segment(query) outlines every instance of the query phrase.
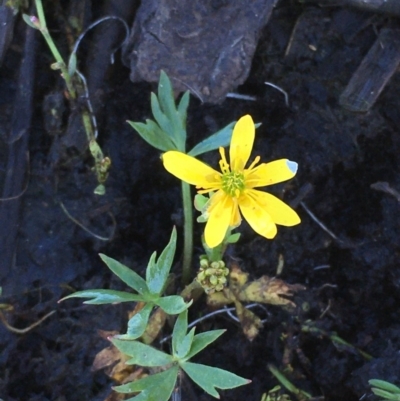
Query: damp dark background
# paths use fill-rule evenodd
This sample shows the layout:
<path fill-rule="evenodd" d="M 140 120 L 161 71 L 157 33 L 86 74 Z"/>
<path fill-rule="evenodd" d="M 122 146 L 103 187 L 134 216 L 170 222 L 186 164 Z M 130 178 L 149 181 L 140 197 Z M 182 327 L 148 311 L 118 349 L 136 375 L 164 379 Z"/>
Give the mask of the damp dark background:
<path fill-rule="evenodd" d="M 342 93 L 383 29 L 398 29 L 397 17 L 346 7 L 320 7 L 312 2 L 279 1 L 260 37 L 247 81 L 234 92 L 254 97 L 252 101 L 228 97 L 219 104 L 204 103 L 192 95 L 188 115 L 188 147 L 247 113 L 263 125 L 257 130 L 254 154 L 266 161 L 286 157 L 299 163 L 298 173 L 291 182 L 272 187 L 270 191 L 294 206 L 303 222 L 294 228 L 281 228 L 273 242 L 259 237 L 243 222 L 240 242 L 229 250 L 229 258 L 234 258 L 251 277 L 274 276 L 280 258 L 285 262 L 280 279 L 307 287 L 292 298 L 298 307 L 290 311 L 267 305 L 259 314 L 267 321 L 255 341 L 248 342 L 237 323 L 222 314 L 199 324 L 198 331 L 226 327 L 227 333 L 195 361 L 224 368 L 252 380 L 250 385 L 222 393 L 221 399 L 257 401 L 278 383 L 268 369 L 269 363 L 281 369 L 298 388 L 329 401 L 373 399 L 366 382 L 373 377 L 399 383 L 399 293 L 400 195 L 399 74 L 394 74 L 367 111 L 356 113 L 338 103 Z M 14 307 L 4 314 L 11 326 L 25 328 L 52 310 L 56 313 L 26 334 L 15 334 L 0 324 L 0 397 L 5 401 L 101 401 L 110 396 L 113 383 L 103 372 L 90 370 L 96 354 L 108 345 L 98 331 L 123 331 L 126 326 L 129 305 L 84 306 L 77 299 L 57 304 L 58 299 L 74 290 L 97 288 L 126 289 L 99 260 L 98 253 L 108 254 L 142 274 L 153 250 L 159 251 L 167 244 L 173 224 L 180 232 L 174 273 L 179 277 L 182 242 L 182 214 L 179 182 L 162 168 L 160 152 L 148 146 L 125 121 L 143 121 L 151 116 L 149 94 L 157 88 L 152 83 L 130 81 L 129 72 L 117 51 L 114 64 L 110 66 L 108 49 L 102 49 L 102 30 L 113 32 L 118 43 L 122 27 L 111 23 L 87 36 L 78 54 L 79 67 L 87 77 L 99 127 L 99 143 L 113 162 L 104 197 L 93 195 L 96 180 L 91 168 L 92 162 L 79 121 L 79 104 L 71 111 L 64 96 L 64 86 L 58 72 L 49 69 L 52 58 L 40 35 L 28 35 L 24 21 L 17 15 L 0 70 L 0 180 L 3 199 L 0 203 L 0 283 L 3 292 L 0 302 Z M 50 31 L 64 55 L 73 36 L 70 16 L 83 15 L 85 25 L 106 14 L 110 2 L 70 1 L 44 2 Z M 195 386 L 186 384 L 183 399 L 211 400 Z M 209 312 L 203 299 L 191 310 L 191 320 Z M 201 253 L 201 226 L 195 226 L 195 260 Z M 138 4 L 132 1 L 126 13 L 128 25 L 132 23 Z M 217 167 L 218 153 L 203 156 L 204 160 Z M 350 345 L 344 346 L 331 341 L 334 332 Z M 288 102 L 280 91 L 264 84 L 267 80 L 287 92 Z M 64 212 L 61 205 L 89 231 L 85 231 Z M 303 330 L 309 324 L 317 329 L 313 332 Z M 358 350 L 368 353 L 373 359 L 367 360 Z"/>

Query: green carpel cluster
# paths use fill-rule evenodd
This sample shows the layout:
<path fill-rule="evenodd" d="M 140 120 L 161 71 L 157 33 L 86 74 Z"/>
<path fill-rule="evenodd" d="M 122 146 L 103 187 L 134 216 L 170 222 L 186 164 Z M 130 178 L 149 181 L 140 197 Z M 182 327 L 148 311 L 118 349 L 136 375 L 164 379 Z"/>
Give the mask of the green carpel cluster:
<path fill-rule="evenodd" d="M 220 291 L 222 291 L 225 286 L 227 281 L 227 277 L 229 273 L 229 269 L 225 265 L 223 260 L 210 262 L 206 256 L 202 256 L 200 260 L 200 268 L 198 273 L 196 279 L 201 285 L 206 293 L 209 294 Z"/>

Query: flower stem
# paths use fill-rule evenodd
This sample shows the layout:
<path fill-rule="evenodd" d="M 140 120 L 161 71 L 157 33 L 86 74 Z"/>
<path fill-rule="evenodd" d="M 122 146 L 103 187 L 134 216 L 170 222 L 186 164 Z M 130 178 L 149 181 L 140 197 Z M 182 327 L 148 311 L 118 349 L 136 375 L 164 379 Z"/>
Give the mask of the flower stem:
<path fill-rule="evenodd" d="M 192 267 L 193 237 L 193 214 L 191 194 L 190 190 L 190 186 L 188 183 L 181 181 L 183 202 L 184 222 L 184 242 L 183 259 L 182 280 L 182 284 L 186 285 L 190 282 L 192 271 Z"/>
<path fill-rule="evenodd" d="M 91 110 L 90 101 L 88 100 L 88 107 L 81 112 L 82 121 L 89 145 L 90 151 L 95 162 L 95 169 L 99 186 L 98 184 L 94 192 L 95 193 L 102 196 L 105 192 L 104 184 L 108 176 L 108 172 L 111 165 L 111 161 L 109 157 L 105 157 L 96 139 L 94 124 L 90 114 Z M 34 27 L 40 31 L 44 38 L 54 58 L 56 59 L 56 63 L 52 65 L 52 68 L 61 70 L 61 75 L 65 82 L 70 100 L 76 100 L 80 92 L 79 91 L 78 81 L 73 82 L 72 77 L 63 58 L 53 40 L 48 30 L 43 7 L 42 0 L 35 0 L 35 3 L 38 15 L 38 24 L 34 24 Z M 87 92 L 86 81 L 83 75 L 76 71 L 77 75 L 79 75 L 81 81 L 81 85 Z M 87 94 L 87 99 L 89 99 L 89 95 Z"/>
<path fill-rule="evenodd" d="M 39 29 L 43 36 L 49 48 L 57 62 L 58 66 L 61 70 L 63 79 L 65 80 L 68 91 L 71 97 L 74 99 L 76 98 L 76 92 L 71 81 L 71 78 L 65 63 L 52 38 L 48 31 L 44 12 L 42 2 L 42 0 L 35 0 L 35 3 L 38 14 L 38 18 L 40 23 L 40 27 Z"/>

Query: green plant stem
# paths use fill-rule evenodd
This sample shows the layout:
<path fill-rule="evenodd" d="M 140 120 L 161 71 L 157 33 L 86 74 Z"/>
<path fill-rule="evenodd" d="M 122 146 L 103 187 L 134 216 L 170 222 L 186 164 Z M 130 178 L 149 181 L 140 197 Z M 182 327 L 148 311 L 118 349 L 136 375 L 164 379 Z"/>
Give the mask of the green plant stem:
<path fill-rule="evenodd" d="M 90 114 L 86 109 L 81 114 L 82 120 L 89 145 L 90 151 L 95 162 L 95 169 L 99 185 L 95 188 L 95 193 L 102 196 L 105 192 L 104 184 L 108 176 L 108 171 L 112 162 L 107 156 L 106 158 L 96 140 L 91 119 Z M 57 69 L 61 69 L 61 75 L 65 82 L 69 96 L 71 100 L 76 100 L 78 96 L 78 92 L 66 65 L 51 36 L 47 28 L 47 25 L 43 8 L 42 0 L 35 0 L 35 3 L 38 15 L 39 25 L 35 25 L 37 29 L 39 29 L 57 63 Z"/>
<path fill-rule="evenodd" d="M 42 2 L 42 0 L 35 0 L 35 3 L 38 14 L 38 18 L 40 23 L 40 31 L 47 43 L 49 48 L 57 62 L 58 66 L 62 73 L 63 79 L 65 80 L 67 88 L 71 98 L 76 99 L 76 92 L 71 80 L 71 78 L 65 63 L 52 38 L 48 31 L 44 12 Z"/>
<path fill-rule="evenodd" d="M 190 185 L 188 183 L 181 181 L 182 191 L 183 204 L 184 220 L 184 245 L 183 258 L 182 281 L 182 285 L 187 285 L 190 281 L 192 273 L 192 263 L 193 241 L 193 214 L 192 201 L 190 189 Z"/>
<path fill-rule="evenodd" d="M 299 389 L 286 378 L 278 369 L 271 365 L 268 365 L 268 368 L 270 371 L 275 377 L 286 389 L 294 394 L 299 401 L 308 400 L 309 400 L 313 397 L 310 394 L 300 389 Z"/>
<path fill-rule="evenodd" d="M 202 237 L 203 247 L 207 255 L 209 262 L 217 262 L 221 261 L 228 245 L 228 238 L 230 237 L 232 230 L 233 229 L 229 227 L 222 243 L 216 247 L 213 248 L 209 248 L 205 242 L 204 237 L 205 236 Z"/>

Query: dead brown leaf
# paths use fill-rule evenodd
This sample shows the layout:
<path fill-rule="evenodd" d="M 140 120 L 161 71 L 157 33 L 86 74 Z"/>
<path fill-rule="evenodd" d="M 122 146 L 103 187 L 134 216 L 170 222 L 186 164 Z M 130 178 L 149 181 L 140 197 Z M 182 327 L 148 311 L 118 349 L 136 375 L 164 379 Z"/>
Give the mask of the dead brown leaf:
<path fill-rule="evenodd" d="M 263 276 L 256 280 L 249 282 L 249 274 L 242 271 L 235 263 L 230 270 L 228 285 L 223 291 L 213 293 L 208 295 L 207 300 L 208 305 L 218 308 L 230 304 L 235 304 L 236 312 L 242 326 L 243 332 L 249 340 L 253 340 L 262 326 L 260 318 L 243 306 L 242 302 L 254 302 L 291 307 L 295 307 L 294 302 L 287 298 L 292 296 L 297 291 L 305 289 L 304 286 L 297 284 L 289 284 L 280 279 Z"/>
<path fill-rule="evenodd" d="M 304 286 L 297 284 L 289 284 L 282 280 L 274 277 L 262 276 L 262 277 L 243 286 L 239 294 L 239 300 L 246 302 L 257 302 L 269 304 L 295 307 L 294 302 L 287 298 L 293 296 L 294 292 L 305 289 Z"/>
<path fill-rule="evenodd" d="M 263 325 L 260 318 L 256 315 L 249 309 L 245 308 L 240 301 L 236 300 L 235 302 L 236 312 L 241 324 L 243 332 L 247 338 L 251 341 L 258 335 L 259 329 L 263 327 Z"/>
<path fill-rule="evenodd" d="M 159 307 L 151 316 L 147 325 L 146 329 L 141 338 L 144 344 L 151 344 L 159 334 L 163 327 L 167 318 L 167 314 Z"/>

